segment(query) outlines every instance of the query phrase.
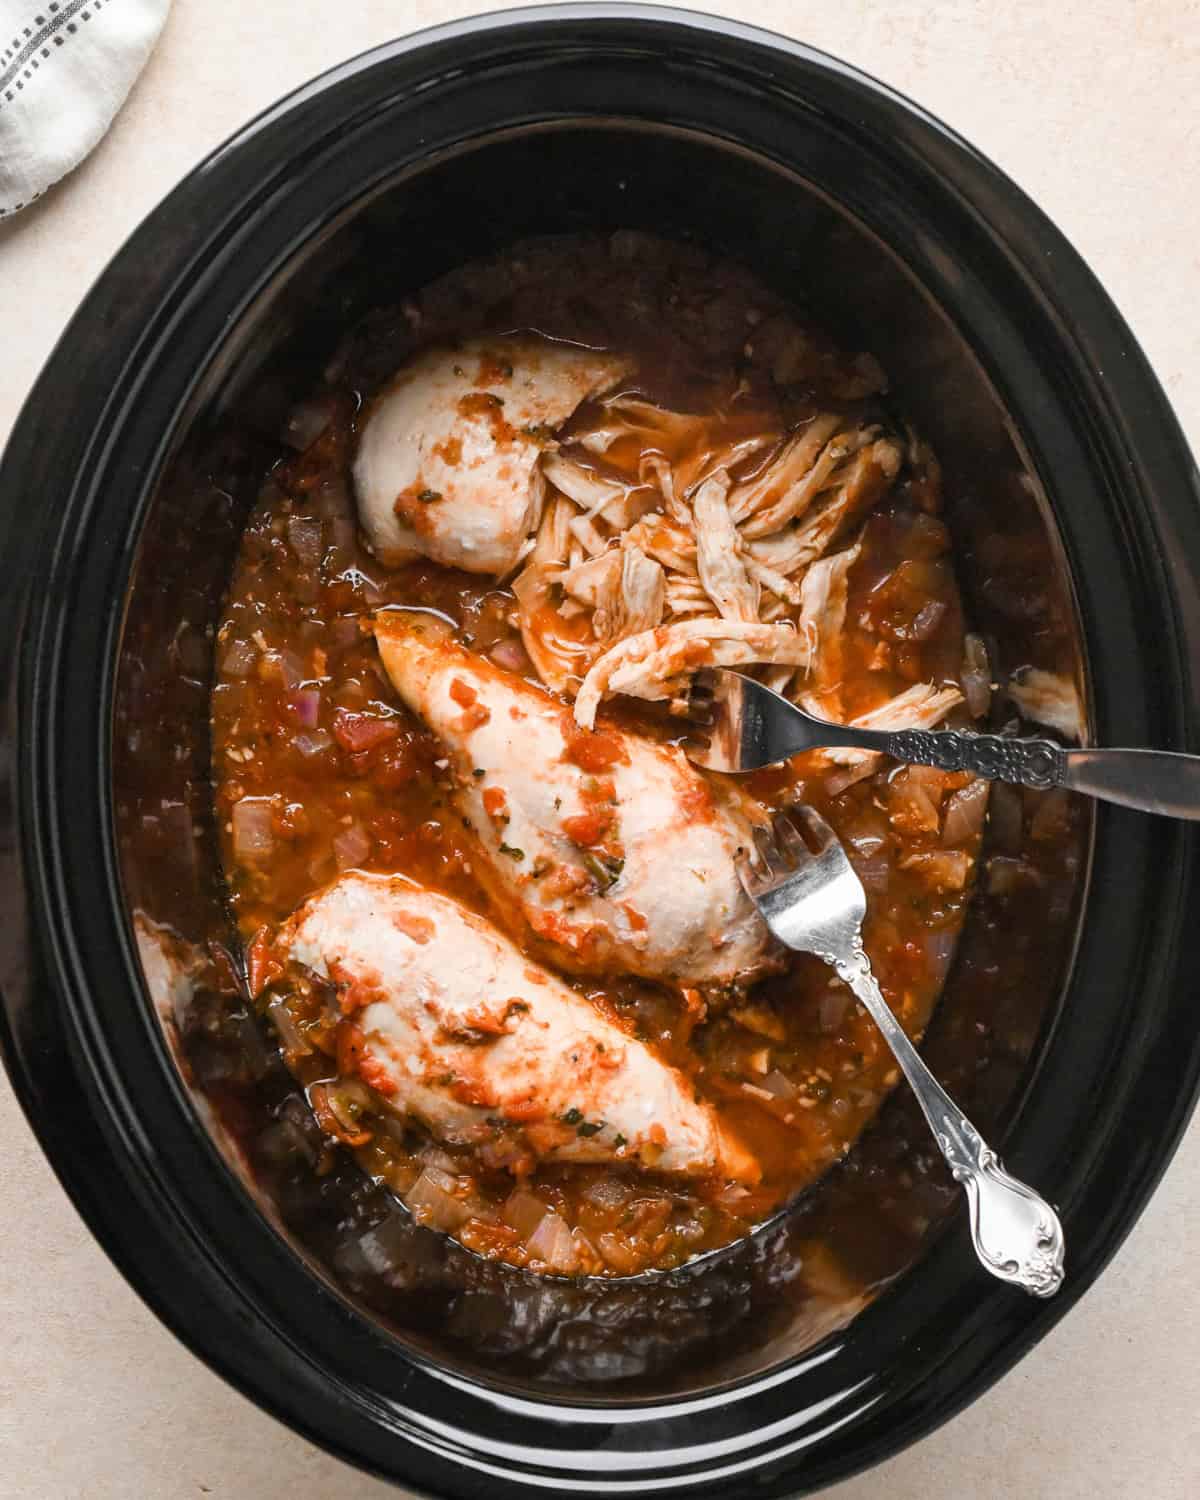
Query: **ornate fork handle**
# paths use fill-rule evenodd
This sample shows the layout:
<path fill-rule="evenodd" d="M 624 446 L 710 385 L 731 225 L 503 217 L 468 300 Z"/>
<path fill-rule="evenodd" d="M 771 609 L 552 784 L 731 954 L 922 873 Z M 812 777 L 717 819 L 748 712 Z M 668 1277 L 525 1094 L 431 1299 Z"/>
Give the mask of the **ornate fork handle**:
<path fill-rule="evenodd" d="M 859 935 L 856 948 L 846 957 L 835 954 L 822 955 L 872 1015 L 906 1076 L 955 1179 L 962 1184 L 967 1195 L 972 1240 L 980 1262 L 996 1276 L 1042 1298 L 1055 1294 L 1064 1277 L 1064 1237 L 1058 1215 L 1038 1194 L 1006 1172 L 998 1158 L 935 1079 L 886 1002 L 873 975 Z"/>
<path fill-rule="evenodd" d="M 1068 763 L 1066 752 L 1051 740 L 1007 737 L 992 734 L 944 730 L 934 732 L 910 728 L 890 734 L 890 754 L 903 761 L 933 766 L 949 771 L 970 771 L 987 778 L 1043 790 L 1065 783 Z"/>
<path fill-rule="evenodd" d="M 909 729 L 882 735 L 887 752 L 901 760 L 935 766 L 941 769 L 970 771 L 982 776 L 1042 790 L 1060 786 L 1138 810 L 1192 820 L 1200 819 L 1200 755 L 1150 749 L 1064 748 L 1049 740 L 959 731 Z"/>

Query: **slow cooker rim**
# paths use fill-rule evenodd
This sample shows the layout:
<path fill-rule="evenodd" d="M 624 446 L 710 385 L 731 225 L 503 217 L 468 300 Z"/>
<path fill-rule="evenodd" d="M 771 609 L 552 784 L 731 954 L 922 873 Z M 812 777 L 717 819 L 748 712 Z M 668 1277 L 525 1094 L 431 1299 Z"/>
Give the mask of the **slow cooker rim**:
<path fill-rule="evenodd" d="M 675 25 L 680 25 L 680 12 L 663 12 L 641 7 L 599 7 L 579 6 L 563 11 L 556 7 L 536 12 L 510 14 L 502 18 L 496 18 L 497 22 L 503 21 L 504 25 L 497 25 L 497 30 L 504 30 L 508 24 L 517 24 L 526 25 L 530 21 L 542 21 L 553 16 L 560 16 L 573 22 L 598 17 L 614 17 L 620 19 L 629 17 L 640 18 L 649 18 L 659 21 L 670 21 Z M 410 45 L 414 48 L 432 37 L 442 39 L 448 36 L 470 35 L 469 23 L 460 23 L 452 28 L 439 28 L 433 33 L 426 33 L 422 37 L 414 39 Z M 748 38 L 768 45 L 772 45 L 772 39 L 751 31 L 747 28 L 737 27 L 727 27 L 725 23 L 720 23 L 712 29 L 722 34 L 729 32 L 743 39 Z M 370 54 L 366 54 L 362 61 L 364 66 L 374 66 L 370 59 L 378 59 L 383 62 L 393 49 L 386 48 Z M 216 164 L 226 153 L 237 148 L 232 146 L 224 148 L 210 161 L 209 166 Z M 322 81 L 329 87 L 335 77 L 340 76 L 344 70 L 337 70 L 337 73 Z M 839 70 L 844 76 L 853 77 L 852 72 L 839 65 Z M 302 95 L 314 90 L 319 92 L 318 85 L 310 85 L 308 90 L 301 90 Z M 280 106 L 279 110 L 280 118 L 286 118 L 286 106 Z M 84 317 L 88 307 L 93 299 L 89 299 L 89 303 L 78 317 L 81 321 Z M 801 56 L 811 56 L 806 49 L 797 49 Z M 1061 1315 L 1061 1311 L 1065 1311 L 1065 1303 L 1053 1311 Z M 1179 1112 L 1178 1125 L 1182 1125 L 1182 1107 Z M 818 64 L 822 64 L 827 60 L 817 57 Z M 328 1444 L 328 1435 L 320 1439 Z M 967 1399 L 972 1392 L 968 1392 L 962 1399 Z M 250 127 L 244 134 L 250 133 L 254 127 Z M 846 1469 L 840 1469 L 840 1473 L 850 1472 Z M 894 101 L 895 96 L 886 91 Z M 295 1416 L 291 1415 L 290 1420 L 295 1421 Z M 206 168 L 200 168 L 199 172 L 204 172 Z M 122 254 L 127 254 L 130 246 Z M 787 44 L 791 49 L 794 44 Z M 1120 327 L 1118 318 L 1118 333 Z M 859 80 L 860 87 L 863 81 Z M 273 112 L 268 112 L 269 117 Z M 260 117 L 260 120 L 268 117 Z"/>

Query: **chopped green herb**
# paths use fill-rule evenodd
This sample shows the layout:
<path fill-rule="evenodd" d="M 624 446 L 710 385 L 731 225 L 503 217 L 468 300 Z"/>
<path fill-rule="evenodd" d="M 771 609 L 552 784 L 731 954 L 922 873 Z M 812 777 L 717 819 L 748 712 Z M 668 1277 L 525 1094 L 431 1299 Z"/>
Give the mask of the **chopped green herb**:
<path fill-rule="evenodd" d="M 499 852 L 503 855 L 518 861 L 525 859 L 525 854 L 523 850 L 506 844 L 501 842 L 499 846 Z"/>
<path fill-rule="evenodd" d="M 472 776 L 476 778 L 483 778 L 486 774 L 486 770 L 483 768 L 474 768 L 472 771 Z"/>
<path fill-rule="evenodd" d="M 420 502 L 428 504 L 433 502 L 440 501 L 443 497 L 442 493 L 432 489 L 427 488 L 419 492 L 417 497 Z"/>
<path fill-rule="evenodd" d="M 456 1081 L 456 1076 L 452 1071 L 439 1076 L 436 1081 L 440 1086 L 447 1087 L 452 1086 Z"/>
<path fill-rule="evenodd" d="M 577 1130 L 577 1135 L 581 1137 L 591 1137 L 599 1133 L 604 1127 L 605 1122 L 587 1122 L 580 1124 Z"/>
<path fill-rule="evenodd" d="M 561 1118 L 564 1123 L 570 1126 L 575 1126 L 580 1124 L 584 1118 L 582 1111 L 575 1107 L 572 1107 L 565 1111 Z"/>
<path fill-rule="evenodd" d="M 627 1145 L 627 1138 L 622 1134 L 618 1133 L 614 1139 L 614 1145 L 616 1149 L 620 1149 Z"/>
<path fill-rule="evenodd" d="M 597 882 L 602 892 L 607 890 L 616 883 L 623 869 L 625 859 L 599 855 L 592 851 L 586 851 L 583 856 L 583 864 Z"/>
<path fill-rule="evenodd" d="M 556 811 L 561 809 L 562 804 L 562 800 L 560 796 L 555 796 L 553 806 Z"/>
<path fill-rule="evenodd" d="M 457 376 L 463 376 L 465 372 L 461 366 L 457 364 L 453 366 L 453 373 Z"/>

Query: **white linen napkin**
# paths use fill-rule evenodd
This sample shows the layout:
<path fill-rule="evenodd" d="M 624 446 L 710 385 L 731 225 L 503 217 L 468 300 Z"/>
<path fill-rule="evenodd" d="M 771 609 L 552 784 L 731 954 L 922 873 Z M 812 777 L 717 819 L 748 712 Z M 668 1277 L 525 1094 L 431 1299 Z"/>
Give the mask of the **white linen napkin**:
<path fill-rule="evenodd" d="M 172 0 L 0 0 L 0 220 L 27 206 L 74 167 L 92 150 L 107 130 L 145 64 L 161 30 Z"/>

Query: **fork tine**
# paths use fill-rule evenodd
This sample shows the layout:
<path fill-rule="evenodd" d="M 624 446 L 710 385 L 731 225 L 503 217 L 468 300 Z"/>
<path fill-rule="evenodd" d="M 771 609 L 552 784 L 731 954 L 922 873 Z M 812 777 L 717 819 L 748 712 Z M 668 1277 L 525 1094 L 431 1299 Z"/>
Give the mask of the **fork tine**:
<path fill-rule="evenodd" d="M 804 804 L 797 804 L 791 810 L 791 818 L 795 823 L 799 823 L 804 833 L 806 846 L 813 854 L 820 855 L 837 842 L 837 835 L 829 823 L 811 806 Z"/>
<path fill-rule="evenodd" d="M 787 867 L 776 844 L 774 836 L 770 828 L 764 825 L 755 825 L 752 830 L 754 852 L 751 863 L 757 874 L 764 875 L 769 879 L 775 879 L 787 872 Z"/>
<path fill-rule="evenodd" d="M 773 828 L 776 844 L 789 867 L 793 869 L 802 862 L 812 858 L 808 847 L 792 818 L 785 813 L 781 813 L 773 820 Z"/>

